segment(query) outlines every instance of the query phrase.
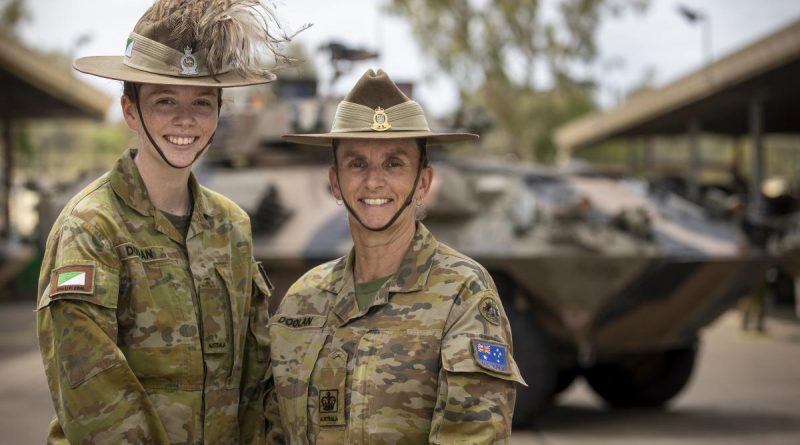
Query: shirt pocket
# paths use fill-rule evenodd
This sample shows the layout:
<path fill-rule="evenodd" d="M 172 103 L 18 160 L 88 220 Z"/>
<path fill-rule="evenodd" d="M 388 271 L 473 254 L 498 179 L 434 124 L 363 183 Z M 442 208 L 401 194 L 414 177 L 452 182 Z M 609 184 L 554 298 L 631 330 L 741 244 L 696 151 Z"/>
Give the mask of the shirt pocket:
<path fill-rule="evenodd" d="M 278 313 L 271 318 L 269 324 L 269 335 L 274 386 L 281 412 L 281 421 L 287 434 L 301 434 L 304 438 L 308 423 L 307 404 L 310 378 L 327 335 L 323 331 L 326 315 L 293 316 Z M 287 437 L 289 443 L 301 443 L 306 440 L 299 437 Z"/>
<path fill-rule="evenodd" d="M 353 388 L 365 387 L 367 395 L 367 411 L 365 418 L 369 421 L 368 429 L 371 438 L 377 440 L 384 435 L 387 439 L 397 432 L 397 422 L 413 426 L 411 430 L 428 432 L 437 396 L 438 377 L 440 368 L 440 330 L 397 329 L 366 333 L 359 343 L 359 355 L 368 356 L 369 360 L 359 360 L 356 368 L 367 367 L 362 373 L 356 369 L 355 376 L 363 376 L 366 382 L 353 382 Z M 427 442 L 427 435 L 421 435 L 415 439 L 421 442 Z"/>
<path fill-rule="evenodd" d="M 119 309 L 121 344 L 132 370 L 146 388 L 177 389 L 196 389 L 203 386 L 203 371 L 200 359 L 199 332 L 195 314 L 190 279 L 185 265 L 173 258 L 162 258 L 143 260 L 136 255 L 122 259 L 128 277 L 126 287 L 125 306 Z"/>

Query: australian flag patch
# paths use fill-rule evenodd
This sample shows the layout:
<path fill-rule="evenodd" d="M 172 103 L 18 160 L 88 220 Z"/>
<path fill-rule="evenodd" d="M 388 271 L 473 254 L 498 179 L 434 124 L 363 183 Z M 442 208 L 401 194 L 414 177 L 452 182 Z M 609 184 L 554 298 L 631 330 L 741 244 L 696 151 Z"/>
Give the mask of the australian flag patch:
<path fill-rule="evenodd" d="M 476 339 L 472 339 L 472 351 L 474 359 L 479 366 L 492 371 L 505 374 L 510 374 L 508 363 L 508 355 L 507 346 L 502 344 Z"/>

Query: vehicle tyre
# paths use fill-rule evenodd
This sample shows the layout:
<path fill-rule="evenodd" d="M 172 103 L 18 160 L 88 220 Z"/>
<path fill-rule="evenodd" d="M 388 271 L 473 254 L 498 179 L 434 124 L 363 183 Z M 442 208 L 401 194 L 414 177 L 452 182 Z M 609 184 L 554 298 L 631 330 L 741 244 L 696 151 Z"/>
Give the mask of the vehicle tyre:
<path fill-rule="evenodd" d="M 599 363 L 584 371 L 584 375 L 592 389 L 610 405 L 614 407 L 660 407 L 679 393 L 688 382 L 694 367 L 697 350 L 696 344 L 691 347 L 660 352 L 645 353 L 626 356 L 612 363 Z"/>
<path fill-rule="evenodd" d="M 557 373 L 556 382 L 553 394 L 555 396 L 561 393 L 570 387 L 579 374 L 579 367 L 570 367 L 568 368 L 559 369 Z"/>
<path fill-rule="evenodd" d="M 507 312 L 512 331 L 512 337 L 514 341 L 514 357 L 522 375 L 528 386 L 517 385 L 515 408 L 512 425 L 517 428 L 529 425 L 550 403 L 555 392 L 557 376 L 557 372 L 548 340 L 537 326 L 532 316 L 528 314 L 522 315 L 512 310 Z"/>

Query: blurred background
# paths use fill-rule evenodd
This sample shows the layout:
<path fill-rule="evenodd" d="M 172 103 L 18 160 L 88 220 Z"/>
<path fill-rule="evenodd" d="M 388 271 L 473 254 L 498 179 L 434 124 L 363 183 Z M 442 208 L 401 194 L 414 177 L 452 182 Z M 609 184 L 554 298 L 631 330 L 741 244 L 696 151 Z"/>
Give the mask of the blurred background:
<path fill-rule="evenodd" d="M 338 102 L 367 68 L 382 68 L 426 111 L 433 130 L 464 130 L 481 134 L 480 143 L 431 150 L 436 182 L 425 204 L 427 225 L 438 239 L 479 260 L 493 275 L 514 331 L 515 355 L 530 387 L 519 389 L 514 422 L 514 443 L 800 443 L 800 370 L 790 364 L 800 360 L 800 205 L 800 2 L 792 0 L 427 0 L 337 1 L 298 0 L 274 3 L 288 35 L 300 30 L 285 47 L 298 63 L 276 70 L 280 80 L 267 85 L 228 90 L 215 143 L 195 171 L 201 183 L 232 198 L 252 216 L 256 258 L 264 263 L 279 296 L 306 269 L 346 253 L 351 243 L 344 212 L 334 202 L 327 185 L 329 150 L 286 144 L 279 139 L 284 133 L 328 131 Z M 0 424 L 12 443 L 41 443 L 52 411 L 37 349 L 32 315 L 44 243 L 55 218 L 69 198 L 112 166 L 119 154 L 133 143 L 119 110 L 121 83 L 82 75 L 69 68 L 77 56 L 121 54 L 128 35 L 150 0 L 0 0 L 0 348 Z"/>

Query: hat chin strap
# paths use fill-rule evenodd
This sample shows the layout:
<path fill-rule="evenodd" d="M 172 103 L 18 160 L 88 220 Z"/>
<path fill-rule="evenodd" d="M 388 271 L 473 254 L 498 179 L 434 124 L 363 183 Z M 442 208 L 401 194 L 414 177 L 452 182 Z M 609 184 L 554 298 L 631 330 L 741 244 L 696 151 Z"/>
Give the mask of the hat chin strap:
<path fill-rule="evenodd" d="M 389 228 L 399 217 L 402 212 L 410 205 L 413 200 L 413 196 L 419 181 L 423 167 L 425 150 L 420 150 L 420 161 L 413 187 L 401 207 L 386 224 L 378 228 L 373 228 L 368 226 L 364 223 L 342 195 L 341 199 L 350 214 L 366 229 L 373 232 L 380 232 Z M 337 166 L 336 173 L 337 183 L 341 191 L 338 168 Z M 338 161 L 336 158 L 336 150 L 334 150 L 334 165 L 338 165 Z"/>
<path fill-rule="evenodd" d="M 178 170 L 191 167 L 197 160 L 210 146 L 216 133 L 216 129 L 209 139 L 209 141 L 203 149 L 199 151 L 189 165 L 181 167 L 175 165 L 167 159 L 159 145 L 155 141 L 148 129 L 144 120 L 140 105 L 140 95 L 138 85 L 134 83 L 133 87 L 136 98 L 136 105 L 137 111 L 142 127 L 150 142 L 156 150 L 162 159 L 166 164 L 174 169 L 178 169 Z M 218 106 L 218 117 L 219 119 L 220 109 Z"/>

